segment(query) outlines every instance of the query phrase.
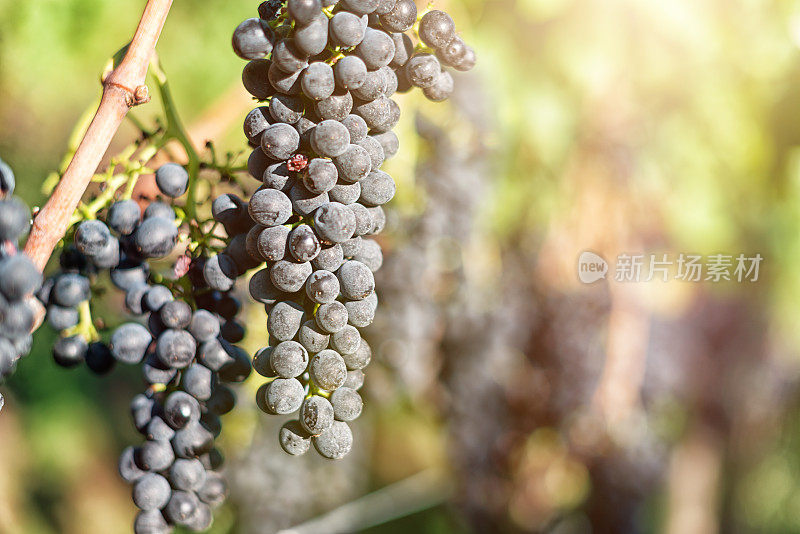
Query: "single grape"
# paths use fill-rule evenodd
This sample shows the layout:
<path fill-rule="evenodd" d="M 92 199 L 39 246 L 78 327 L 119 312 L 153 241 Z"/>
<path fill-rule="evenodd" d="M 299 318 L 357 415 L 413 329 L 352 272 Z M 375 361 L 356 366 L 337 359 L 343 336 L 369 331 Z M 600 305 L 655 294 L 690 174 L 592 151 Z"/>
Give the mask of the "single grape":
<path fill-rule="evenodd" d="M 350 325 L 346 325 L 346 326 L 331 336 L 331 348 L 344 357 L 355 353 L 359 348 L 362 340 L 358 329 Z M 345 357 L 345 363 L 347 363 L 347 359 Z"/>
<path fill-rule="evenodd" d="M 271 378 L 277 376 L 276 372 L 274 370 L 270 361 L 271 353 L 274 347 L 269 346 L 259 349 L 253 357 L 252 364 L 253 369 L 260 375 L 264 377 Z"/>
<path fill-rule="evenodd" d="M 171 252 L 177 242 L 178 231 L 173 221 L 160 217 L 151 217 L 144 220 L 133 234 L 134 242 L 136 249 L 142 256 L 150 258 L 160 258 L 165 256 Z"/>
<path fill-rule="evenodd" d="M 467 47 L 466 51 L 463 55 L 453 66 L 456 70 L 462 71 L 466 71 L 471 70 L 474 66 L 476 62 L 476 56 L 474 50 L 468 46 Z"/>
<path fill-rule="evenodd" d="M 334 76 L 336 85 L 345 90 L 354 90 L 359 88 L 366 82 L 367 76 L 367 68 L 363 61 L 358 56 L 346 56 L 337 61 L 334 67 Z"/>
<path fill-rule="evenodd" d="M 463 40 L 459 37 L 455 36 L 445 45 L 437 48 L 436 53 L 437 58 L 445 65 L 453 67 L 461 63 L 461 62 L 467 53 L 467 46 Z"/>
<path fill-rule="evenodd" d="M 381 268 L 383 261 L 383 257 L 380 245 L 374 239 L 363 239 L 359 252 L 354 255 L 353 259 L 362 263 L 368 267 L 373 273 Z"/>
<path fill-rule="evenodd" d="M 150 286 L 150 288 L 144 296 L 143 301 L 144 306 L 151 312 L 158 312 L 165 304 L 174 300 L 172 293 L 166 286 L 160 285 Z"/>
<path fill-rule="evenodd" d="M 130 235 L 139 223 L 142 215 L 141 211 L 137 202 L 131 199 L 116 201 L 110 206 L 106 216 L 106 224 L 113 230 L 121 235 Z"/>
<path fill-rule="evenodd" d="M 201 489 L 196 492 L 201 501 L 212 507 L 216 507 L 222 504 L 226 498 L 228 491 L 227 485 L 222 475 L 215 472 L 207 472 L 206 480 Z"/>
<path fill-rule="evenodd" d="M 358 15 L 366 15 L 373 12 L 377 9 L 380 0 L 340 0 L 340 3 L 343 8 Z"/>
<path fill-rule="evenodd" d="M 358 392 L 350 388 L 344 387 L 340 387 L 331 394 L 330 400 L 334 410 L 334 418 L 340 421 L 351 421 L 357 419 L 360 415 L 363 408 L 363 402 L 361 397 Z"/>
<path fill-rule="evenodd" d="M 347 206 L 353 213 L 356 219 L 356 227 L 354 233 L 355 236 L 362 236 L 367 234 L 372 228 L 373 223 L 370 213 L 366 207 L 359 203 L 353 203 Z"/>
<path fill-rule="evenodd" d="M 360 262 L 352 260 L 349 260 L 344 262 L 337 272 L 340 283 L 341 291 L 344 296 L 351 300 L 362 300 L 370 295 L 374 292 L 375 286 L 374 276 L 367 266 Z"/>
<path fill-rule="evenodd" d="M 141 509 L 146 511 L 151 510 L 157 510 L 164 507 L 170 499 L 171 489 L 168 481 L 162 476 L 156 473 L 147 473 L 140 477 L 135 483 L 133 489 L 133 500 L 135 505 Z"/>
<path fill-rule="evenodd" d="M 421 40 L 430 47 L 436 49 L 441 48 L 448 44 L 455 36 L 455 24 L 452 18 L 445 12 L 438 10 L 432 10 L 425 14 L 420 20 L 418 33 Z"/>
<path fill-rule="evenodd" d="M 344 383 L 347 373 L 347 369 L 342 356 L 335 351 L 330 349 L 326 349 L 311 357 L 309 364 L 309 373 L 312 380 L 322 389 L 331 391 L 336 389 Z"/>
<path fill-rule="evenodd" d="M 299 420 L 302 428 L 313 436 L 318 435 L 331 426 L 334 421 L 333 408 L 330 402 L 324 397 L 314 395 L 304 400 L 300 409 Z"/>
<path fill-rule="evenodd" d="M 284 451 L 291 455 L 298 456 L 304 454 L 309 450 L 311 442 L 309 433 L 303 429 L 299 421 L 293 420 L 286 423 L 282 426 L 279 432 L 279 442 Z"/>
<path fill-rule="evenodd" d="M 266 21 L 256 18 L 251 18 L 244 21 L 235 29 L 232 39 L 232 45 L 235 53 L 243 59 L 252 60 L 262 58 L 269 54 L 273 48 L 274 33 Z"/>
<path fill-rule="evenodd" d="M 279 341 L 287 341 L 293 339 L 300 328 L 303 321 L 303 308 L 294 302 L 284 301 L 277 303 L 269 313 L 267 323 L 267 328 L 270 335 Z"/>
<path fill-rule="evenodd" d="M 209 368 L 213 371 L 218 371 L 226 365 L 233 361 L 232 356 L 227 353 L 219 341 L 215 338 L 203 342 L 198 351 L 197 356 L 198 362 Z"/>
<path fill-rule="evenodd" d="M 373 222 L 373 226 L 372 230 L 369 234 L 375 234 L 379 233 L 384 229 L 386 222 L 386 217 L 384 212 L 381 206 L 377 206 L 375 207 L 369 207 L 368 209 L 372 218 Z"/>
<path fill-rule="evenodd" d="M 152 341 L 152 337 L 149 331 L 143 326 L 137 323 L 126 323 L 117 328 L 112 335 L 109 345 L 113 355 L 116 360 L 124 363 L 133 364 L 139 363 L 143 358 L 148 347 Z"/>
<path fill-rule="evenodd" d="M 368 128 L 364 119 L 359 116 L 354 114 L 350 114 L 341 121 L 342 123 L 347 129 L 350 134 L 351 143 L 356 143 L 366 138 L 368 134 Z"/>
<path fill-rule="evenodd" d="M 337 169 L 339 178 L 343 181 L 353 183 L 358 182 L 370 174 L 372 167 L 372 158 L 365 148 L 357 144 L 350 144 L 344 153 L 334 158 L 333 162 Z M 352 114 L 350 117 L 357 117 L 363 122 L 362 118 Z M 364 128 L 366 131 L 366 123 L 364 123 Z"/>
<path fill-rule="evenodd" d="M 365 149 L 370 157 L 371 161 L 371 171 L 377 171 L 383 163 L 385 156 L 382 146 L 378 140 L 371 136 L 367 136 L 364 140 L 355 143 Z"/>
<path fill-rule="evenodd" d="M 287 74 L 293 74 L 305 69 L 308 65 L 307 58 L 309 57 L 295 46 L 294 39 L 288 38 L 279 41 L 274 48 L 271 58 L 274 66 Z"/>
<path fill-rule="evenodd" d="M 87 342 L 79 335 L 65 337 L 60 337 L 55 343 L 53 347 L 53 354 L 55 362 L 60 366 L 69 368 L 77 365 L 84 361 L 88 348 Z"/>
<path fill-rule="evenodd" d="M 358 183 L 361 185 L 361 191 L 360 202 L 366 206 L 379 206 L 388 202 L 393 198 L 396 191 L 396 187 L 394 182 L 390 175 L 382 171 L 378 170 L 372 172 L 365 178 Z"/>
<path fill-rule="evenodd" d="M 446 71 L 441 71 L 432 85 L 423 89 L 423 94 L 430 100 L 436 102 L 443 101 L 450 97 L 454 90 L 454 81 L 451 74 Z"/>
<path fill-rule="evenodd" d="M 384 74 L 379 68 L 374 70 L 368 70 L 364 82 L 358 88 L 352 89 L 353 96 L 365 102 L 370 102 L 382 96 L 386 93 L 388 80 Z"/>
<path fill-rule="evenodd" d="M 286 226 L 279 225 L 265 228 L 259 233 L 257 241 L 258 251 L 265 260 L 270 261 L 277 261 L 283 259 L 285 255 L 288 242 L 288 238 L 290 231 Z"/>
<path fill-rule="evenodd" d="M 270 100 L 269 113 L 274 120 L 282 123 L 293 124 L 300 120 L 303 115 L 304 107 L 302 99 L 294 96 L 286 95 L 276 95 Z M 286 165 L 282 163 L 273 164 L 273 170 L 275 165 Z M 275 188 L 280 190 L 280 187 Z"/>
<path fill-rule="evenodd" d="M 184 194 L 187 190 L 189 177 L 188 173 L 184 167 L 175 163 L 167 163 L 158 168 L 155 174 L 156 184 L 161 193 L 172 198 L 176 198 Z"/>
<path fill-rule="evenodd" d="M 345 302 L 344 304 L 348 317 L 347 321 L 352 325 L 361 328 L 368 326 L 372 323 L 377 307 L 377 297 L 374 292 L 367 297 L 361 300 L 351 301 Z"/>
<path fill-rule="evenodd" d="M 267 312 L 279 301 L 285 298 L 287 295 L 275 287 L 270 278 L 270 268 L 266 268 L 254 273 L 249 282 L 249 293 L 254 300 L 263 304 L 267 307 Z"/>
<path fill-rule="evenodd" d="M 340 203 L 334 202 L 329 202 L 318 209 L 314 215 L 314 224 L 316 231 L 323 240 L 332 243 L 340 243 L 352 237 L 355 230 L 356 223 L 355 216 L 351 210 L 346 206 Z"/>
<path fill-rule="evenodd" d="M 364 374 L 362 370 L 352 370 L 348 371 L 348 375 L 346 380 L 342 387 L 347 387 L 353 389 L 357 391 L 363 386 L 364 380 Z"/>
<path fill-rule="evenodd" d="M 182 386 L 185 391 L 197 399 L 201 401 L 209 399 L 212 393 L 214 378 L 211 370 L 200 364 L 192 364 L 182 373 L 181 380 Z"/>
<path fill-rule="evenodd" d="M 89 344 L 85 359 L 88 368 L 96 374 L 101 375 L 108 373 L 115 366 L 115 360 L 108 346 L 100 342 L 94 342 Z"/>
<path fill-rule="evenodd" d="M 197 459 L 177 459 L 172 465 L 169 470 L 169 480 L 172 486 L 176 489 L 186 491 L 197 491 L 202 487 L 206 479 L 206 472 L 201 462 Z"/>
<path fill-rule="evenodd" d="M 319 158 L 314 158 L 309 162 L 302 175 L 302 181 L 308 191 L 315 194 L 321 194 L 330 191 L 336 184 L 338 177 L 338 172 L 336 167 L 330 160 Z"/>
<path fill-rule="evenodd" d="M 194 458 L 209 451 L 213 446 L 213 435 L 209 432 L 197 421 L 193 421 L 188 423 L 185 427 L 177 431 L 171 442 L 176 455 L 181 458 Z"/>
<path fill-rule="evenodd" d="M 393 32 L 405 32 L 412 28 L 416 22 L 417 16 L 417 8 L 414 0 L 398 0 L 390 12 L 380 16 L 381 25 L 387 30 Z"/>
<path fill-rule="evenodd" d="M 329 97 L 319 100 L 314 103 L 314 110 L 321 120 L 341 121 L 350 114 L 353 106 L 353 98 L 349 91 L 342 89 L 335 89 L 333 93 Z M 310 141 L 313 143 L 313 133 Z"/>
<path fill-rule="evenodd" d="M 79 321 L 79 314 L 78 309 L 62 307 L 54 304 L 50 304 L 47 309 L 47 321 L 54 330 L 61 331 L 76 325 Z"/>
<path fill-rule="evenodd" d="M 3 259 L 0 263 L 0 292 L 9 299 L 14 300 L 20 299 L 34 292 L 42 285 L 43 279 L 42 275 L 30 259 L 24 254 L 20 253 L 8 258 Z M 65 306 L 73 306 L 88 298 L 89 288 L 88 279 L 77 274 L 68 273 L 59 277 L 53 289 L 53 295 L 58 304 Z"/>
<path fill-rule="evenodd" d="M 195 513 L 200 503 L 195 493 L 177 490 L 173 491 L 164 511 L 166 518 L 175 524 L 182 525 L 187 525 Z"/>
<path fill-rule="evenodd" d="M 317 451 L 324 457 L 330 459 L 340 459 L 347 455 L 351 449 L 353 444 L 353 439 L 352 432 L 346 422 L 339 421 L 335 421 L 330 427 L 323 431 L 320 435 L 313 438 L 314 445 Z"/>
<path fill-rule="evenodd" d="M 394 132 L 388 131 L 389 132 L 377 133 L 372 136 L 380 143 L 384 153 L 385 158 L 388 159 L 396 155 L 399 149 L 399 140 L 397 136 Z"/>
<path fill-rule="evenodd" d="M 236 263 L 231 257 L 224 253 L 212 256 L 205 262 L 203 269 L 203 275 L 205 280 L 209 287 L 216 290 L 223 291 L 227 291 L 232 288 L 239 273 Z"/>
<path fill-rule="evenodd" d="M 188 303 L 181 300 L 171 300 L 163 305 L 159 311 L 159 315 L 163 325 L 167 328 L 174 329 L 182 329 L 186 328 L 190 325 L 192 317 L 192 310 Z"/>
<path fill-rule="evenodd" d="M 330 246 L 323 246 L 318 255 L 312 262 L 313 268 L 335 272 L 342 263 L 344 258 L 342 248 L 338 243 Z"/>
<path fill-rule="evenodd" d="M 406 64 L 404 68 L 409 81 L 415 86 L 425 89 L 434 85 L 441 71 L 441 65 L 434 55 L 423 53 L 413 55 Z"/>
<path fill-rule="evenodd" d="M 256 59 L 247 63 L 244 68 L 242 74 L 242 81 L 246 90 L 258 100 L 266 100 L 275 93 L 275 89 L 268 74 L 272 71 L 272 61 L 265 59 Z"/>
<path fill-rule="evenodd" d="M 348 206 L 356 202 L 360 198 L 361 192 L 361 186 L 358 182 L 354 183 L 350 183 L 340 180 L 329 192 L 329 197 L 332 202 L 336 202 Z"/>
<path fill-rule="evenodd" d="M 302 216 L 308 216 L 315 212 L 319 207 L 329 202 L 329 197 L 327 193 L 317 194 L 312 193 L 303 185 L 302 181 L 297 181 L 289 192 L 289 197 L 292 203 L 293 208 L 296 213 Z"/>
<path fill-rule="evenodd" d="M 261 139 L 261 147 L 267 155 L 275 159 L 280 160 L 288 159 L 296 151 L 299 146 L 299 134 L 291 125 L 280 123 L 276 123 L 267 127 L 262 134 Z"/>
<path fill-rule="evenodd" d="M 165 440 L 168 441 L 174 436 L 175 432 L 161 417 L 156 416 L 151 419 L 146 428 L 144 433 L 147 439 L 151 441 Z"/>
<path fill-rule="evenodd" d="M 282 378 L 277 378 L 268 384 L 265 393 L 265 403 L 270 412 L 279 415 L 283 415 L 292 413 L 300 409 L 305 393 L 302 385 L 297 379 L 293 378 L 286 379 Z"/>
<path fill-rule="evenodd" d="M 168 396 L 164 402 L 163 415 L 163 419 L 174 429 L 179 430 L 185 427 L 191 422 L 195 422 L 199 420 L 200 416 L 200 406 L 197 400 L 184 391 L 175 391 Z"/>
<path fill-rule="evenodd" d="M 289 234 L 288 243 L 288 248 L 293 258 L 299 262 L 307 262 L 312 260 L 319 254 L 321 247 L 319 240 L 314 231 L 311 227 L 305 224 L 301 224 L 293 229 Z"/>
<path fill-rule="evenodd" d="M 296 27 L 293 36 L 295 45 L 300 51 L 309 56 L 316 56 L 324 51 L 328 43 L 328 18 L 324 13 L 320 12 L 308 24 Z"/>
<path fill-rule="evenodd" d="M 250 200 L 248 209 L 250 215 L 254 221 L 264 226 L 272 226 L 284 224 L 292 214 L 292 202 L 285 194 L 280 191 L 273 189 L 260 189 L 253 194 Z"/>
<path fill-rule="evenodd" d="M 344 304 L 335 300 L 334 302 L 321 305 L 316 311 L 315 318 L 318 326 L 324 331 L 330 333 L 335 333 L 342 329 L 348 322 L 348 311 Z"/>
<path fill-rule="evenodd" d="M 270 269 L 270 278 L 274 286 L 278 289 L 287 293 L 294 293 L 302 289 L 308 277 L 312 272 L 313 269 L 309 261 L 299 263 L 287 260 L 278 260 Z"/>
<path fill-rule="evenodd" d="M 309 353 L 314 354 L 324 350 L 329 344 L 330 335 L 319 328 L 315 321 L 309 320 L 302 325 L 298 333 L 298 340 L 300 343 Z"/>
<path fill-rule="evenodd" d="M 324 270 L 315 270 L 308 278 L 306 284 L 306 292 L 309 298 L 316 303 L 321 304 L 331 303 L 338 297 L 340 290 L 339 280 L 332 272 Z"/>
<path fill-rule="evenodd" d="M 135 459 L 136 453 L 134 447 L 130 446 L 124 449 L 120 456 L 118 464 L 118 471 L 123 480 L 129 483 L 133 483 L 147 473 L 136 464 Z"/>
<path fill-rule="evenodd" d="M 406 64 L 408 60 L 414 53 L 414 45 L 409 36 L 404 33 L 400 32 L 390 34 L 395 45 L 395 53 L 391 62 L 390 61 L 390 66 L 395 68 L 402 67 Z"/>
<path fill-rule="evenodd" d="M 197 346 L 196 342 L 189 332 L 183 330 L 169 329 L 161 333 L 156 342 L 156 354 L 162 363 L 172 368 L 178 369 L 182 369 L 188 366 L 194 358 Z"/>
<path fill-rule="evenodd" d="M 215 414 L 220 415 L 228 413 L 234 409 L 236 402 L 236 397 L 233 391 L 228 387 L 223 384 L 218 384 L 214 389 L 212 396 L 206 404 L 207 409 Z"/>
<path fill-rule="evenodd" d="M 189 330 L 193 337 L 200 343 L 215 339 L 219 334 L 220 329 L 219 322 L 213 314 L 206 310 L 201 309 L 194 312 L 191 319 Z"/>
<path fill-rule="evenodd" d="M 289 0 L 287 4 L 289 12 L 292 17 L 298 24 L 303 25 L 310 23 L 320 14 L 322 6 L 319 0 Z"/>
<path fill-rule="evenodd" d="M 303 72 L 302 68 L 295 72 L 289 73 L 284 72 L 275 64 L 270 64 L 267 76 L 269 83 L 274 90 L 289 95 L 296 95 L 300 93 L 301 89 L 301 83 L 300 78 Z"/>
<path fill-rule="evenodd" d="M 353 47 L 359 44 L 364 36 L 364 28 L 361 22 L 360 17 L 353 13 L 346 11 L 339 11 L 330 19 L 329 24 L 330 36 L 333 41 L 341 46 L 346 48 Z"/>
<path fill-rule="evenodd" d="M 358 370 L 363 369 L 370 363 L 372 356 L 372 352 L 370 347 L 366 341 L 361 338 L 358 346 L 354 352 L 350 353 L 341 353 L 348 370 Z M 343 329 L 344 332 L 347 329 Z"/>
<path fill-rule="evenodd" d="M 94 256 L 101 252 L 111 238 L 108 227 L 102 222 L 98 220 L 92 219 L 80 223 L 75 234 L 75 244 L 79 251 L 88 256 Z M 11 201 L 5 201 L 0 212 L 0 216 L 7 217 L 9 211 L 5 204 Z M 11 239 L 12 236 L 0 235 L 0 239 Z M 26 209 L 25 220 L 25 224 L 27 224 L 27 211 Z M 0 221 L 0 230 L 2 230 L 2 223 L 6 221 Z M 8 234 L 8 232 L 0 232 L 0 234 Z"/>
<path fill-rule="evenodd" d="M 157 441 L 153 440 L 147 440 L 138 450 L 137 463 L 144 469 L 148 471 L 155 472 L 166 470 L 171 465 L 175 458 L 173 450 L 169 441 L 161 440 Z"/>

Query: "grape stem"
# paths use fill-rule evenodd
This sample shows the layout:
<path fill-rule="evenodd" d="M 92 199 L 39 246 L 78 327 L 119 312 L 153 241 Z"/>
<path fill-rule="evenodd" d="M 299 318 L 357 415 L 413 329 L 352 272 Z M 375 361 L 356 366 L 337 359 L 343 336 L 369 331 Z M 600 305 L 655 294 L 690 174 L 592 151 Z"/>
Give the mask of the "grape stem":
<path fill-rule="evenodd" d="M 149 101 L 148 89 L 144 84 L 148 66 L 173 0 L 148 0 L 135 34 L 121 63 L 103 79 L 103 94 L 96 112 L 61 179 L 45 205 L 36 216 L 24 250 L 40 271 L 44 269 L 56 245 L 68 229 L 72 216 L 122 121 L 130 108 Z"/>

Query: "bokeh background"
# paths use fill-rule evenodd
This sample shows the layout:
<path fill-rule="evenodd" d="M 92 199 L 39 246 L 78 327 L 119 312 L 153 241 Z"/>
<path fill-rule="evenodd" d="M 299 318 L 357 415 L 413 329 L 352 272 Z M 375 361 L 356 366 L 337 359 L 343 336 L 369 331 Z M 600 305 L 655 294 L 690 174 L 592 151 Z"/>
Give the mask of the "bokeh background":
<path fill-rule="evenodd" d="M 266 533 L 301 524 L 295 532 L 444 533 L 482 532 L 627 533 L 800 532 L 800 274 L 800 4 L 786 0 L 437 0 L 434 5 L 451 13 L 479 59 L 475 71 L 457 77 L 455 98 L 436 105 L 415 94 L 402 96 L 401 151 L 387 169 L 400 184 L 383 241 L 386 259 L 379 277 L 380 315 L 367 334 L 377 355 L 367 374 L 365 415 L 355 427 L 356 446 L 348 459 L 334 464 L 317 457 L 289 458 L 278 450 L 275 422 L 260 414 L 252 401 L 257 379 L 242 385 L 238 410 L 226 417 L 222 440 L 233 495 L 212 526 L 215 533 Z M 57 369 L 49 353 L 55 334 L 45 326 L 15 376 L 1 390 L 7 398 L 0 420 L 0 533 L 127 533 L 134 513 L 127 487 L 116 474 L 117 455 L 125 445 L 139 441 L 129 421 L 127 403 L 142 386 L 137 371 L 123 368 L 100 380 L 84 369 Z M 107 60 L 132 34 L 144 3 L 97 0 L 0 0 L 0 155 L 16 169 L 20 194 L 30 205 L 42 204 L 41 181 L 58 166 L 74 123 L 100 94 L 99 75 Z M 239 124 L 252 103 L 240 87 L 241 62 L 229 51 L 232 28 L 255 13 L 256 0 L 182 0 L 174 5 L 157 49 L 183 117 L 199 147 L 210 136 L 221 150 L 245 151 Z M 619 254 L 760 254 L 764 257 L 758 282 L 578 282 L 575 262 L 584 249 L 613 260 Z M 251 331 L 244 345 L 252 351 L 263 343 L 263 309 L 246 310 Z M 111 297 L 101 313 L 110 324 L 124 319 L 120 303 Z M 131 139 L 132 127 L 120 131 L 111 152 Z M 157 111 L 153 103 L 135 111 L 145 121 Z"/>

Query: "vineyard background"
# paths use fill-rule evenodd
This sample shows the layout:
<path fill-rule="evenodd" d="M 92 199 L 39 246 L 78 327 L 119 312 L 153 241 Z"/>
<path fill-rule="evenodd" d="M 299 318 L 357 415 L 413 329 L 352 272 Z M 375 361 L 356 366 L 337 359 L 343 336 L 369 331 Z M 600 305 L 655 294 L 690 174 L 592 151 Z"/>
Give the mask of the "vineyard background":
<path fill-rule="evenodd" d="M 375 524 L 365 532 L 777 532 L 800 532 L 800 331 L 797 327 L 800 253 L 800 8 L 795 2 L 583 0 L 458 1 L 435 3 L 450 12 L 479 56 L 477 69 L 457 80 L 453 101 L 434 105 L 417 94 L 402 96 L 401 153 L 386 165 L 399 184 L 383 243 L 387 259 L 379 275 L 380 316 L 367 335 L 377 354 L 364 389 L 367 414 L 354 427 L 357 443 L 348 459 L 335 464 L 314 456 L 295 459 L 279 455 L 274 423 L 260 416 L 253 402 L 257 379 L 241 387 L 237 410 L 226 418 L 220 445 L 227 455 L 233 499 L 217 517 L 212 532 L 269 532 L 300 523 L 386 486 L 395 503 L 371 508 Z M 55 366 L 49 353 L 55 334 L 46 326 L 37 333 L 34 349 L 2 391 L 8 397 L 0 419 L 0 532 L 116 533 L 128 531 L 133 512 L 127 487 L 115 473 L 118 452 L 135 437 L 128 421 L 128 401 L 141 387 L 137 369 L 121 369 L 100 380 L 82 368 L 67 372 Z M 101 67 L 135 27 L 141 4 L 95 0 L 0 1 L 0 155 L 16 169 L 19 193 L 30 205 L 41 205 L 43 179 L 58 166 L 73 126 L 99 96 Z M 230 34 L 238 22 L 254 13 L 254 1 L 188 0 L 175 3 L 157 49 L 179 108 L 198 147 L 211 135 L 218 151 L 242 151 L 240 123 L 252 103 L 238 81 L 243 64 L 230 50 Z M 588 248 L 610 259 L 622 252 L 761 254 L 765 259 L 758 283 L 579 283 L 575 274 L 577 255 Z M 261 310 L 253 306 L 245 345 L 252 353 L 265 335 Z M 101 316 L 109 325 L 123 321 L 119 297 L 110 297 Z M 109 153 L 130 141 L 133 129 L 123 126 Z M 363 510 L 349 516 L 350 532 L 365 527 Z M 142 120 L 155 115 L 155 104 L 132 111 Z"/>

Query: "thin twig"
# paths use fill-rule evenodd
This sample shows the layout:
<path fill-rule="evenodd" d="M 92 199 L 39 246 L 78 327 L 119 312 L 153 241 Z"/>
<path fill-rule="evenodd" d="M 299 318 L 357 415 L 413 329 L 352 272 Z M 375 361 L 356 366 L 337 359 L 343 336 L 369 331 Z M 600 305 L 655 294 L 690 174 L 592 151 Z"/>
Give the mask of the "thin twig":
<path fill-rule="evenodd" d="M 56 245 L 66 232 L 73 214 L 129 108 L 149 101 L 148 89 L 144 84 L 149 62 L 172 4 L 172 0 L 148 0 L 134 37 L 122 62 L 103 80 L 103 95 L 97 111 L 67 169 L 48 201 L 35 218 L 31 232 L 25 247 L 25 252 L 39 269 L 43 270 Z"/>
<path fill-rule="evenodd" d="M 445 502 L 450 493 L 451 489 L 445 477 L 434 469 L 429 469 L 376 491 L 342 506 L 314 519 L 288 529 L 282 530 L 277 534 L 313 534 L 321 532 L 328 534 L 345 534 L 355 532 L 424 510 Z"/>

